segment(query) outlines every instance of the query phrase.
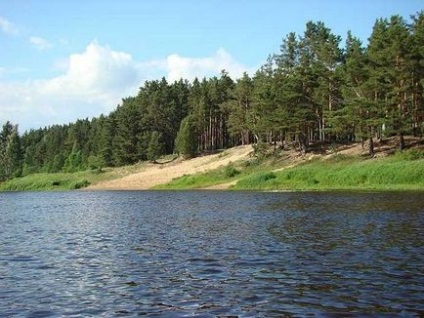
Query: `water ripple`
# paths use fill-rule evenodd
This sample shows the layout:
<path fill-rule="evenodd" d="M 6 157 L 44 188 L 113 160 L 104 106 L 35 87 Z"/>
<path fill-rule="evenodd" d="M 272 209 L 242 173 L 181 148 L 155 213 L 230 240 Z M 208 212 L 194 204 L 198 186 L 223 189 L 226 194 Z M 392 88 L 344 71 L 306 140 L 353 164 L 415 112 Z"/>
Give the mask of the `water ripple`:
<path fill-rule="evenodd" d="M 419 193 L 246 193 L 206 192 L 90 192 L 10 193 L 0 195 L 0 315 L 8 317 L 292 317 L 308 315 L 338 317 L 350 315 L 368 316 L 383 315 L 424 316 L 424 204 Z"/>

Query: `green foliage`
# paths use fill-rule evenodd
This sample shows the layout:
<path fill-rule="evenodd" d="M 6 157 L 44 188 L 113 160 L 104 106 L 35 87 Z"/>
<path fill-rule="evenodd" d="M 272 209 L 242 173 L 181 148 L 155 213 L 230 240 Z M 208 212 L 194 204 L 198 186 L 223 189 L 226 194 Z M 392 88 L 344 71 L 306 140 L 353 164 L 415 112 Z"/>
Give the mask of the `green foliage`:
<path fill-rule="evenodd" d="M 156 131 L 154 131 L 151 136 L 149 144 L 147 150 L 147 159 L 154 161 L 158 159 L 160 157 L 165 153 L 164 145 L 162 141 L 162 134 Z"/>
<path fill-rule="evenodd" d="M 226 167 L 225 165 L 224 171 L 225 177 L 230 178 L 232 178 L 241 173 L 240 172 L 240 171 L 234 167 L 234 165 L 230 163 Z"/>
<path fill-rule="evenodd" d="M 195 156 L 198 147 L 197 142 L 197 132 L 196 127 L 193 116 L 188 116 L 181 122 L 181 126 L 177 136 L 175 144 L 176 144 L 176 151 L 185 157 L 188 158 Z"/>
<path fill-rule="evenodd" d="M 80 150 L 75 152 L 72 152 L 67 158 L 65 161 L 63 168 L 64 172 L 68 172 L 69 173 L 79 171 L 83 169 L 83 158 Z"/>
<path fill-rule="evenodd" d="M 260 143 L 257 143 L 252 146 L 254 150 L 254 155 L 256 159 L 260 162 L 264 160 L 264 159 L 268 157 L 269 151 L 270 146 L 267 144 L 263 142 L 258 142 Z"/>
<path fill-rule="evenodd" d="M 275 173 L 258 173 L 242 179 L 235 186 L 236 189 L 291 190 L 340 190 L 344 189 L 355 190 L 373 190 L 424 189 L 424 159 L 419 159 L 412 161 L 399 158 L 395 156 L 377 160 L 365 160 L 357 158 L 347 157 L 340 157 L 336 160 L 316 160 L 291 168 L 286 169 Z"/>
<path fill-rule="evenodd" d="M 395 157 L 396 159 L 403 160 L 417 160 L 424 159 L 424 150 L 420 149 L 407 149 L 409 150 L 400 151 L 396 152 Z"/>
<path fill-rule="evenodd" d="M 73 174 L 61 174 L 34 174 L 21 178 L 17 178 L 1 183 L 0 184 L 0 191 L 25 191 L 58 190 L 71 190 L 80 189 L 89 186 L 89 181 L 77 175 Z"/>
<path fill-rule="evenodd" d="M 9 122 L 3 125 L 2 131 L 0 133 L 0 180 L 6 180 L 13 177 L 19 177 L 22 173 L 22 158 L 21 139 L 18 132 L 18 127 L 13 125 Z"/>
<path fill-rule="evenodd" d="M 246 178 L 242 179 L 236 184 L 235 188 L 240 189 L 256 189 L 273 188 L 275 185 L 275 180 L 277 177 L 275 173 L 273 172 L 261 172 L 263 173 L 253 174 L 253 175 Z"/>
<path fill-rule="evenodd" d="M 103 156 L 98 156 L 92 155 L 88 157 L 88 165 L 89 169 L 94 170 L 98 172 L 101 172 L 105 165 L 104 160 L 102 157 Z"/>

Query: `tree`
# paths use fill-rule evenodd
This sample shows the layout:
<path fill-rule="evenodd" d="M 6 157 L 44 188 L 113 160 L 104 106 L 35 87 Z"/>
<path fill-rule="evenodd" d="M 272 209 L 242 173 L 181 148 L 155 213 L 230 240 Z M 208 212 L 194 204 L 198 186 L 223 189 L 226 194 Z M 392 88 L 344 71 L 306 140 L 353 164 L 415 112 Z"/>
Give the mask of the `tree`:
<path fill-rule="evenodd" d="M 387 32 L 387 38 L 391 41 L 387 44 L 388 64 L 391 84 L 387 96 L 387 124 L 391 129 L 399 138 L 399 149 L 402 150 L 405 148 L 404 134 L 409 132 L 412 127 L 412 117 L 410 116 L 411 106 L 408 96 L 409 90 L 408 83 L 410 79 L 410 72 L 407 61 L 408 55 L 411 49 L 410 44 L 410 37 L 408 28 L 403 18 L 399 16 L 392 16 L 388 25 Z"/>
<path fill-rule="evenodd" d="M 348 137 L 348 141 L 354 140 L 355 136 L 360 137 L 362 141 L 369 137 L 368 133 L 367 112 L 365 106 L 367 102 L 367 90 L 364 85 L 368 79 L 369 75 L 367 67 L 367 62 L 364 49 L 360 40 L 349 31 L 347 37 L 344 56 L 345 62 L 343 66 L 343 85 L 342 90 L 343 102 L 341 107 L 334 115 L 331 119 L 331 124 L 336 127 L 345 132 Z"/>
<path fill-rule="evenodd" d="M 141 115 L 135 98 L 131 97 L 123 100 L 123 104 L 116 109 L 116 129 L 112 144 L 113 157 L 115 165 L 120 166 L 134 163 L 141 159 L 140 157 L 138 145 L 141 130 L 140 123 Z"/>
<path fill-rule="evenodd" d="M 226 105 L 228 114 L 228 126 L 230 135 L 240 141 L 242 145 L 249 144 L 251 141 L 251 135 L 248 122 L 253 100 L 253 82 L 249 75 L 245 72 L 241 78 L 237 80 L 233 93 L 234 98 L 229 101 Z"/>
<path fill-rule="evenodd" d="M 409 84 L 410 90 L 412 128 L 415 135 L 420 134 L 422 137 L 424 130 L 424 98 L 423 94 L 424 88 L 424 46 L 422 45 L 424 42 L 424 11 L 422 11 L 412 16 L 412 23 L 410 26 L 410 34 L 411 32 L 410 43 L 411 47 L 408 58 L 408 68 L 411 75 Z"/>
<path fill-rule="evenodd" d="M 18 131 L 18 125 L 12 125 L 9 121 L 4 124 L 1 132 L 0 133 L 0 180 L 6 180 L 14 176 L 20 176 L 22 172 L 22 157 L 21 140 Z"/>
<path fill-rule="evenodd" d="M 318 139 L 324 141 L 327 139 L 326 132 L 331 132 L 331 127 L 328 127 L 327 120 L 338 107 L 340 103 L 340 78 L 337 71 L 342 61 L 342 53 L 339 47 L 341 37 L 333 34 L 330 29 L 325 26 L 323 22 L 312 23 L 311 21 L 307 23 L 306 28 L 302 42 L 302 53 L 306 56 L 303 60 L 309 64 L 312 79 L 311 86 L 311 95 L 317 119 L 318 131 Z"/>
<path fill-rule="evenodd" d="M 198 148 L 197 130 L 195 119 L 191 114 L 182 120 L 180 128 L 175 143 L 177 152 L 187 158 L 195 157 Z"/>
<path fill-rule="evenodd" d="M 162 139 L 162 134 L 156 131 L 153 131 L 151 135 L 150 141 L 147 150 L 147 158 L 152 161 L 156 160 L 165 153 L 165 148 Z"/>
<path fill-rule="evenodd" d="M 369 72 L 370 76 L 367 82 L 369 89 L 373 94 L 370 96 L 371 101 L 367 104 L 372 107 L 374 113 L 370 116 L 375 125 L 370 127 L 370 135 L 376 132 L 380 139 L 383 135 L 388 135 L 395 134 L 399 136 L 399 148 L 403 149 L 405 144 L 403 135 L 412 128 L 412 119 L 409 114 L 412 106 L 408 100 L 408 86 L 407 84 L 410 79 L 410 71 L 407 60 L 411 50 L 410 45 L 412 43 L 406 23 L 400 16 L 392 16 L 390 20 L 384 19 L 378 19 L 375 24 L 369 42 L 367 53 Z"/>
<path fill-rule="evenodd" d="M 261 67 L 256 73 L 254 77 L 253 102 L 251 111 L 249 115 L 249 128 L 253 133 L 256 143 L 270 142 L 274 139 L 274 134 L 278 129 L 274 123 L 276 106 L 275 100 L 274 73 L 274 61 L 272 56 L 269 56 L 266 64 Z"/>

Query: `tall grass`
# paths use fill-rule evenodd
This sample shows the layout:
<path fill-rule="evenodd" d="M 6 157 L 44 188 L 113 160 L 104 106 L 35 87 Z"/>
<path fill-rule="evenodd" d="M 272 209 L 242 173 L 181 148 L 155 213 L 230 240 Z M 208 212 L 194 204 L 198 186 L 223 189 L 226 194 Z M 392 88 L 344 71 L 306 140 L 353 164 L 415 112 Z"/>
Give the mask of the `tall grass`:
<path fill-rule="evenodd" d="M 116 168 L 107 168 L 100 170 L 89 170 L 70 173 L 41 173 L 31 174 L 24 177 L 12 179 L 2 183 L 0 183 L 0 191 L 31 191 L 54 190 L 72 190 L 86 187 L 91 184 L 95 184 L 99 182 L 116 179 L 145 169 L 147 163 L 138 163 L 138 164 Z"/>
<path fill-rule="evenodd" d="M 236 184 L 235 188 L 240 189 L 287 190 L 331 190 L 335 189 L 376 190 L 396 190 L 400 189 L 411 190 L 424 190 L 424 159 L 408 160 L 409 154 L 370 160 L 346 158 L 336 158 L 329 160 L 322 160 L 314 161 L 275 173 L 275 177 L 271 178 L 267 178 L 263 173 L 246 177 L 241 180 Z"/>
<path fill-rule="evenodd" d="M 57 174 L 34 174 L 26 176 L 21 178 L 17 178 L 4 182 L 0 184 L 0 191 L 29 191 L 52 190 L 71 190 L 83 188 L 89 185 L 89 181 L 77 174 L 55 173 Z"/>

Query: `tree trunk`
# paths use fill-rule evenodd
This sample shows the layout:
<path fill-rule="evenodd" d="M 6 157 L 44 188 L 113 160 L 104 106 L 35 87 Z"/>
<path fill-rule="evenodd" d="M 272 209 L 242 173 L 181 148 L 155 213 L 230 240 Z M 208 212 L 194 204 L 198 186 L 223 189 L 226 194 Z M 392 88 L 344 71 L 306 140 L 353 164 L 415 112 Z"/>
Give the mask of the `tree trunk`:
<path fill-rule="evenodd" d="M 372 132 L 373 134 L 373 130 L 374 129 L 370 128 L 369 145 L 369 154 L 372 158 L 375 154 L 374 149 L 374 144 L 373 137 Z"/>
<path fill-rule="evenodd" d="M 298 139 L 300 147 L 300 149 L 302 153 L 306 153 L 307 149 L 307 139 L 304 133 L 302 132 L 298 134 Z"/>
<path fill-rule="evenodd" d="M 403 133 L 399 133 L 399 150 L 402 151 L 405 149 L 405 141 Z"/>

